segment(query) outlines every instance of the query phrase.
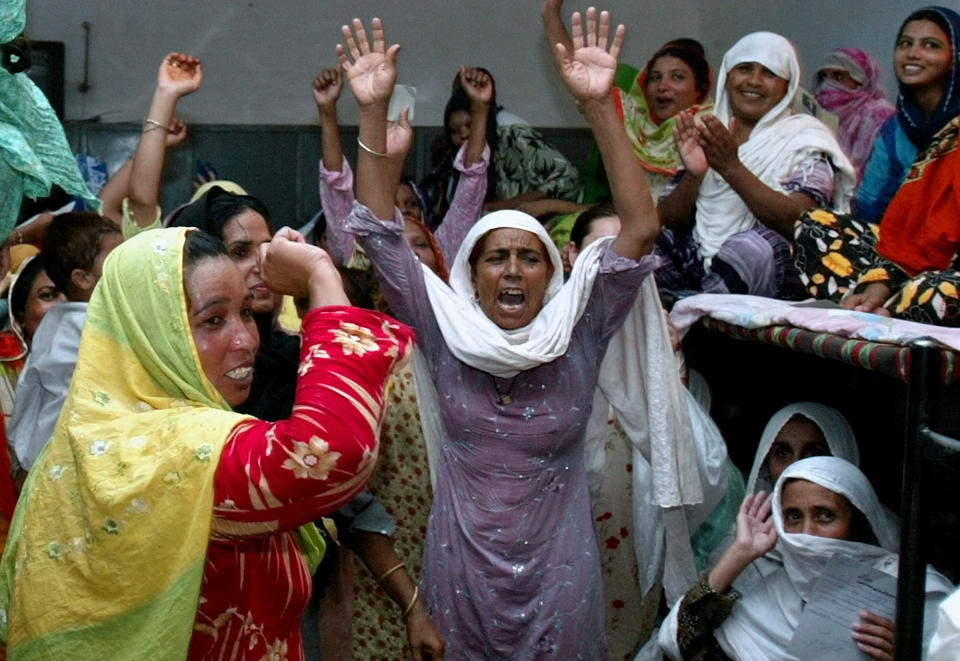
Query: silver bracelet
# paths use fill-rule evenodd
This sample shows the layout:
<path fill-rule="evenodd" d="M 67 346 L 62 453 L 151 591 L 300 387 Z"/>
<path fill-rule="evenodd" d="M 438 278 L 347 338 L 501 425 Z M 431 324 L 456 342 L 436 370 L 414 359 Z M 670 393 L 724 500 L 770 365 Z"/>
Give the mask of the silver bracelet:
<path fill-rule="evenodd" d="M 368 153 L 374 156 L 379 157 L 386 157 L 388 153 L 384 152 L 379 152 L 374 150 L 365 144 L 358 135 L 357 140 L 358 146 Z"/>
<path fill-rule="evenodd" d="M 157 121 L 150 118 L 145 118 L 143 121 L 145 125 L 147 124 L 152 125 L 152 128 L 145 128 L 143 132 L 147 132 L 155 129 L 156 128 L 162 129 L 168 133 L 171 133 L 171 128 Z"/>

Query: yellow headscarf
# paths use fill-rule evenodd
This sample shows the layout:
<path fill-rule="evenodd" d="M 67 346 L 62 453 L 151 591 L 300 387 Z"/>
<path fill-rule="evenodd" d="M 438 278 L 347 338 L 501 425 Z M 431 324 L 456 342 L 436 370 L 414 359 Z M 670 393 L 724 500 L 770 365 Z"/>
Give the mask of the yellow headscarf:
<path fill-rule="evenodd" d="M 19 502 L 0 569 L 0 635 L 7 640 L 9 659 L 185 659 L 193 628 L 211 526 L 215 471 L 228 434 L 245 417 L 232 411 L 202 371 L 190 329 L 182 273 L 185 227 L 144 232 L 121 245 L 105 262 L 103 276 L 90 301 L 74 378 L 54 434 L 31 473 Z"/>

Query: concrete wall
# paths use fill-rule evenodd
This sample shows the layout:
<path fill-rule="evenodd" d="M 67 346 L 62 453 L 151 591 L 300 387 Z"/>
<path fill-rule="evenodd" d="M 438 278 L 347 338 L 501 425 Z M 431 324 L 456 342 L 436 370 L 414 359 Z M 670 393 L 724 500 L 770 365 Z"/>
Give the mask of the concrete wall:
<path fill-rule="evenodd" d="M 309 82 L 320 69 L 335 64 L 334 47 L 340 37 L 339 26 L 354 16 L 384 18 L 389 41 L 402 44 L 400 81 L 418 87 L 417 125 L 439 125 L 453 73 L 461 63 L 487 66 L 497 78 L 500 103 L 539 126 L 571 127 L 584 125 L 554 72 L 542 32 L 538 0 L 169 0 L 111 2 L 107 0 L 29 0 L 27 32 L 31 38 L 66 42 L 66 117 L 75 120 L 97 117 L 104 122 L 139 121 L 147 110 L 159 62 L 167 52 L 177 50 L 197 55 L 204 61 L 205 87 L 181 103 L 181 114 L 190 122 L 208 124 L 310 124 L 315 118 Z M 712 62 L 718 64 L 725 49 L 746 32 L 762 29 L 778 31 L 795 41 L 808 68 L 815 66 L 824 52 L 841 44 L 869 48 L 886 65 L 888 90 L 894 90 L 889 63 L 896 29 L 907 12 L 922 5 L 916 0 L 779 0 L 764 2 L 736 2 L 729 0 L 610 0 L 606 7 L 629 28 L 623 61 L 642 65 L 653 50 L 665 40 L 682 35 L 701 39 Z M 83 20 L 91 24 L 90 91 L 83 95 L 76 89 L 83 77 Z M 343 104 L 343 123 L 355 123 L 351 102 Z M 565 14 L 583 8 L 567 0 Z M 960 9 L 958 0 L 944 0 L 947 5 Z"/>

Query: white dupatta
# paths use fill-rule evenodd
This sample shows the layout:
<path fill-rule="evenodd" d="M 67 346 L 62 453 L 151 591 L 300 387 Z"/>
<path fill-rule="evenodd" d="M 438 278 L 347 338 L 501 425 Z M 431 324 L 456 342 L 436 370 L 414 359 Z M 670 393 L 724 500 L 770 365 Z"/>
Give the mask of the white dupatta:
<path fill-rule="evenodd" d="M 768 32 L 755 32 L 742 38 L 724 55 L 717 79 L 715 115 L 728 128 L 732 117 L 729 95 L 725 89 L 727 73 L 742 62 L 757 62 L 788 82 L 788 88 L 784 97 L 760 119 L 738 151 L 741 163 L 765 184 L 774 190 L 784 193 L 781 184 L 798 165 L 812 155 L 824 153 L 829 157 L 836 171 L 833 211 L 847 211 L 857 179 L 851 164 L 831 132 L 823 123 L 809 115 L 792 113 L 791 106 L 800 83 L 800 65 L 793 45 L 782 36 Z M 701 184 L 697 199 L 694 235 L 707 270 L 713 257 L 727 238 L 756 226 L 759 222 L 736 191 L 716 172 L 710 168 Z"/>

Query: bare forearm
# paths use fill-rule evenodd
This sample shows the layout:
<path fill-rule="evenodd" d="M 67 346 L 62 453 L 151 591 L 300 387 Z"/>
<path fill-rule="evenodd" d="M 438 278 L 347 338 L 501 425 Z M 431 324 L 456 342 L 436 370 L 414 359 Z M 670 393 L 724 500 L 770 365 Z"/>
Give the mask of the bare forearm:
<path fill-rule="evenodd" d="M 572 40 L 563 22 L 558 6 L 556 11 L 546 3 L 545 3 L 542 9 L 542 16 L 546 40 L 551 53 L 553 52 L 556 44 L 560 43 L 564 45 L 567 52 L 573 52 L 573 46 Z"/>
<path fill-rule="evenodd" d="M 720 593 L 726 592 L 732 585 L 734 581 L 755 558 L 749 553 L 738 548 L 736 544 L 732 544 L 724 553 L 710 572 L 708 578 L 708 582 L 713 589 Z"/>
<path fill-rule="evenodd" d="M 325 168 L 331 171 L 338 171 L 342 170 L 343 154 L 336 107 L 332 109 L 318 109 L 320 119 L 322 160 Z"/>
<path fill-rule="evenodd" d="M 405 568 L 393 569 L 404 562 L 395 552 L 392 538 L 382 534 L 370 532 L 356 533 L 358 539 L 355 550 L 360 556 L 365 565 L 378 580 L 385 574 L 390 573 L 380 581 L 383 589 L 391 599 L 402 609 L 412 600 L 414 588 L 414 583 Z"/>
<path fill-rule="evenodd" d="M 694 175 L 685 171 L 678 184 L 670 194 L 660 200 L 658 204 L 658 212 L 663 226 L 678 229 L 689 230 L 693 225 L 695 217 L 696 201 L 703 177 Z"/>
<path fill-rule="evenodd" d="M 464 159 L 464 164 L 468 167 L 482 160 L 484 148 L 486 145 L 486 129 L 489 116 L 489 104 L 485 104 L 473 102 L 471 106 L 471 127 Z"/>
<path fill-rule="evenodd" d="M 98 196 L 103 204 L 101 214 L 120 225 L 122 221 L 122 199 L 127 196 L 132 168 L 132 159 L 128 159 L 106 183 Z"/>
<path fill-rule="evenodd" d="M 173 119 L 178 96 L 158 88 L 155 93 L 147 116 L 152 122 L 145 125 L 132 161 L 127 192 L 131 212 L 135 221 L 139 224 L 145 224 L 153 221 L 158 200 L 166 148 L 166 130 L 156 124 L 169 127 Z"/>
<path fill-rule="evenodd" d="M 386 154 L 386 128 L 387 106 L 383 103 L 360 108 L 359 138 L 368 149 L 360 148 L 358 152 L 357 171 L 357 199 L 366 206 L 380 219 L 390 219 L 394 218 L 394 190 L 390 168 L 384 161 L 384 157 L 370 152 Z"/>
<path fill-rule="evenodd" d="M 726 182 L 738 193 L 753 215 L 765 225 L 792 241 L 794 223 L 805 210 L 815 206 L 813 199 L 803 193 L 784 194 L 772 189 L 760 180 L 744 166 L 740 165 L 722 175 Z"/>
<path fill-rule="evenodd" d="M 584 113 L 593 131 L 610 184 L 614 203 L 621 221 L 621 230 L 614 243 L 614 250 L 621 256 L 637 259 L 651 251 L 659 229 L 659 219 L 645 175 L 621 124 L 611 96 L 584 103 Z"/>

